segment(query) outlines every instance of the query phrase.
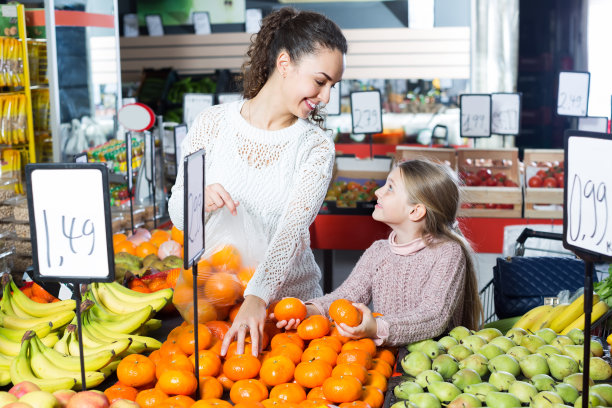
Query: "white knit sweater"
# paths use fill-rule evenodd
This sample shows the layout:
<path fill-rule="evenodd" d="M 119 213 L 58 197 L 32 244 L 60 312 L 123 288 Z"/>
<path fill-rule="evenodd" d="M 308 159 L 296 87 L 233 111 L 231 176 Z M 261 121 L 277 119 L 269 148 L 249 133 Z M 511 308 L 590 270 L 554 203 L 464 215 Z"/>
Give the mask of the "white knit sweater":
<path fill-rule="evenodd" d="M 267 251 L 245 291 L 245 295 L 256 295 L 267 303 L 288 296 L 297 297 L 305 300 L 323 295 L 319 283 L 321 274 L 310 248 L 309 226 L 314 220 L 325 196 L 332 173 L 334 157 L 334 145 L 331 137 L 315 125 L 306 120 L 299 119 L 289 127 L 274 131 L 261 130 L 250 125 L 239 113 L 244 100 L 212 107 L 203 111 L 196 119 L 182 145 L 182 151 L 185 156 L 201 149 L 206 149 L 205 166 L 205 185 L 219 183 L 225 188 L 234 200 L 241 202 L 237 211 L 247 211 L 262 225 L 267 241 Z M 169 203 L 169 211 L 173 224 L 183 229 L 183 160 L 182 156 Z M 211 215 L 207 223 L 220 212 L 219 210 Z"/>

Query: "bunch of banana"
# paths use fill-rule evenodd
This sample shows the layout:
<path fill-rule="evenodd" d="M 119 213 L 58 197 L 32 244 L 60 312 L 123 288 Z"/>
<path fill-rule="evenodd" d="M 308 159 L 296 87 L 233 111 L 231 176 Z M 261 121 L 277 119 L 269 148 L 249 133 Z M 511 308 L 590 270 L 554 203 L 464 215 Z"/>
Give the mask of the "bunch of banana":
<path fill-rule="evenodd" d="M 584 329 L 584 294 L 576 299 L 567 307 L 565 311 L 554 319 L 551 323 L 550 328 L 556 332 L 562 334 L 566 334 L 573 328 L 577 328 Z M 610 309 L 605 302 L 601 301 L 599 297 L 596 293 L 593 293 L 593 307 L 591 317 L 591 322 L 593 323 L 600 317 Z"/>
<path fill-rule="evenodd" d="M 534 308 L 525 313 L 513 326 L 513 328 L 521 328 L 527 331 L 532 332 L 538 331 L 540 327 L 548 315 L 555 308 L 551 305 L 542 305 Z"/>
<path fill-rule="evenodd" d="M 91 283 L 91 292 L 94 299 L 97 304 L 104 307 L 110 312 L 117 315 L 122 315 L 140 310 L 147 306 L 151 306 L 154 312 L 157 313 L 172 299 L 173 291 L 169 288 L 150 293 L 141 293 L 127 288 L 116 282 L 108 283 Z"/>

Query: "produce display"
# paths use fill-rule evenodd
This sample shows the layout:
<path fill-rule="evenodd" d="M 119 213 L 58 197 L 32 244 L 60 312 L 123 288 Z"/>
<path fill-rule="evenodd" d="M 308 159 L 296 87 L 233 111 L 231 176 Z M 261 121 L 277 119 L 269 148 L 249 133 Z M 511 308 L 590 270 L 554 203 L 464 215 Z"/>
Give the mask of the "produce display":
<path fill-rule="evenodd" d="M 355 181 L 337 180 L 332 183 L 327 192 L 325 199 L 325 201 L 335 201 L 337 207 L 352 208 L 356 207 L 358 202 L 370 202 L 376 200 L 375 192 L 380 186 L 376 180 L 369 180 L 362 183 Z"/>
<path fill-rule="evenodd" d="M 88 162 L 105 162 L 111 171 L 115 172 L 127 172 L 126 151 L 125 140 L 113 139 L 101 145 L 87 150 Z M 141 163 L 144 152 L 144 142 L 141 140 L 136 138 L 132 138 L 132 168 L 135 169 L 139 168 Z"/>
<path fill-rule="evenodd" d="M 540 162 L 530 164 L 531 168 L 538 168 L 535 174 L 530 176 L 530 168 L 527 169 L 528 181 L 528 186 L 532 188 L 564 188 L 564 161 L 559 162 Z"/>
<path fill-rule="evenodd" d="M 460 176 L 465 186 L 472 187 L 484 186 L 485 187 L 518 187 L 517 183 L 509 179 L 506 173 L 501 171 L 493 173 L 489 168 L 482 168 L 474 172 L 470 171 L 460 172 Z M 511 204 L 479 203 L 473 203 L 462 203 L 460 208 L 499 209 L 513 209 L 515 205 Z"/>

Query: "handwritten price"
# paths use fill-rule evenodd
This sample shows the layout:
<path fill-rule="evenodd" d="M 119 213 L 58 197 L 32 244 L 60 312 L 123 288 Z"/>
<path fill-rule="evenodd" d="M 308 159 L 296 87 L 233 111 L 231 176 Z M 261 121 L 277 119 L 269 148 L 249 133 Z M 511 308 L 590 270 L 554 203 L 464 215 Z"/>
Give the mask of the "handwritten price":
<path fill-rule="evenodd" d="M 188 199 L 191 204 L 189 207 L 191 211 L 189 215 L 188 238 L 190 243 L 194 243 L 196 239 L 200 236 L 200 232 L 202 228 L 203 197 L 201 193 L 196 195 L 189 193 Z"/>
<path fill-rule="evenodd" d="M 571 111 L 569 112 L 574 112 L 578 111 L 582 115 L 586 115 L 585 108 L 583 105 L 582 96 L 578 95 L 574 95 L 565 93 L 564 91 L 559 94 L 558 106 L 558 110 L 562 110 L 564 112 Z"/>
<path fill-rule="evenodd" d="M 93 253 L 95 246 L 95 228 L 91 219 L 85 219 L 75 233 L 75 224 L 77 220 L 74 216 L 70 219 L 61 214 L 61 229 L 63 237 L 67 239 L 70 253 L 58 256 L 58 266 L 63 266 L 64 262 L 64 258 L 72 254 L 76 255 L 80 253 L 89 256 Z M 50 234 L 57 229 L 49 229 L 49 222 L 46 210 L 43 210 L 43 217 L 45 230 L 46 246 L 46 256 L 48 268 L 52 268 L 52 251 Z M 82 243 L 90 239 L 91 245 L 82 249 L 86 244 Z M 58 243 L 55 247 L 61 247 L 61 241 L 54 241 Z M 75 235 L 80 233 L 80 235 Z"/>
<path fill-rule="evenodd" d="M 486 115 L 482 114 L 466 114 L 462 116 L 462 126 L 464 132 L 468 132 L 478 130 L 486 131 L 487 127 L 485 121 Z"/>
<path fill-rule="evenodd" d="M 369 132 L 369 128 L 376 127 L 380 124 L 379 111 L 376 109 L 354 109 L 355 125 L 354 127 L 356 132 L 362 131 Z"/>
<path fill-rule="evenodd" d="M 605 245 L 605 251 L 609 253 L 612 252 L 612 242 L 608 241 L 603 242 L 606 237 L 608 222 L 608 214 L 607 189 L 606 184 L 602 182 L 597 183 L 590 179 L 583 183 L 583 181 L 578 174 L 575 174 L 571 183 L 569 195 L 568 222 L 569 236 L 572 241 L 579 241 L 592 240 L 596 246 Z M 589 218 L 583 216 L 583 214 L 589 214 Z"/>
<path fill-rule="evenodd" d="M 515 110 L 499 110 L 501 111 L 494 112 L 492 118 L 493 126 L 499 131 L 506 130 L 510 131 L 514 131 L 517 125 L 518 121 L 518 112 Z"/>

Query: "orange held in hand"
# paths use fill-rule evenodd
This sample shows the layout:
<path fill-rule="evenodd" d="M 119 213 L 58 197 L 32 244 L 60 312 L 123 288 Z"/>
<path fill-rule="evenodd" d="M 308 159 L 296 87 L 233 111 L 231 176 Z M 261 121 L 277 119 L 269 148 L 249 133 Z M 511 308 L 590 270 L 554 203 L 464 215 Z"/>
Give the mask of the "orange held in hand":
<path fill-rule="evenodd" d="M 344 323 L 352 327 L 358 326 L 362 320 L 362 315 L 361 311 L 354 306 L 351 302 L 345 299 L 338 299 L 331 303 L 329 310 L 329 314 L 331 319 L 338 323 Z"/>
<path fill-rule="evenodd" d="M 154 363 L 146 356 L 138 354 L 133 354 L 123 358 L 117 367 L 117 376 L 120 382 L 128 386 L 135 387 L 139 387 L 152 382 L 156 379 L 155 374 L 156 368 Z"/>
<path fill-rule="evenodd" d="M 274 308 L 274 316 L 277 321 L 289 321 L 290 319 L 294 319 L 305 320 L 307 313 L 307 309 L 303 302 L 299 299 L 291 297 L 286 298 L 278 302 Z"/>

